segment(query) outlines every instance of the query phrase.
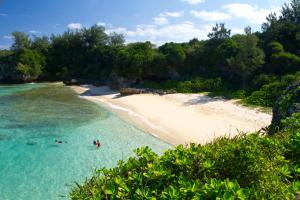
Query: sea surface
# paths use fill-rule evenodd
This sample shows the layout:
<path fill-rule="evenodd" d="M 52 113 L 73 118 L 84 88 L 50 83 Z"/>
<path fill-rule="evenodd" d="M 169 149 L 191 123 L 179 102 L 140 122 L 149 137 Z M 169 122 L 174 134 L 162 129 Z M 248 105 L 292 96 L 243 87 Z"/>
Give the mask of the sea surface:
<path fill-rule="evenodd" d="M 0 200 L 13 200 L 68 199 L 68 195 L 77 182 L 81 183 L 93 174 L 95 168 L 114 167 L 120 159 L 126 160 L 129 156 L 133 156 L 133 150 L 141 146 L 149 146 L 156 152 L 160 154 L 171 146 L 129 124 L 98 105 L 80 98 L 69 88 L 61 85 L 49 84 L 26 84 L 22 85 L 0 86 Z M 96 148 L 92 142 L 98 138 L 102 145 L 100 149 Z M 61 140 L 63 144 L 57 144 L 54 140 Z"/>

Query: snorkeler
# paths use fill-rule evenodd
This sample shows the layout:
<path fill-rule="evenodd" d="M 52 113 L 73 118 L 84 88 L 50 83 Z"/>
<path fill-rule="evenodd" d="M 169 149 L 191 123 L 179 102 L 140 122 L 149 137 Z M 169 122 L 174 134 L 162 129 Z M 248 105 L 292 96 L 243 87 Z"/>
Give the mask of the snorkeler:
<path fill-rule="evenodd" d="M 55 140 L 56 143 L 60 144 L 64 143 L 63 142 L 59 140 Z"/>

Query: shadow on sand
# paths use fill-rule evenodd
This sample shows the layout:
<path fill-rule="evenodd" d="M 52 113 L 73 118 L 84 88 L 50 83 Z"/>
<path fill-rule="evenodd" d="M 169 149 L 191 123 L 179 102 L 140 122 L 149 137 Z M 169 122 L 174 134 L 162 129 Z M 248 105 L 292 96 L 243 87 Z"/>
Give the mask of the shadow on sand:
<path fill-rule="evenodd" d="M 210 97 L 206 95 L 198 95 L 200 96 L 195 96 L 195 97 L 190 99 L 182 104 L 185 106 L 190 106 L 194 105 L 205 104 L 218 101 L 224 101 L 224 102 L 227 100 L 221 97 Z"/>

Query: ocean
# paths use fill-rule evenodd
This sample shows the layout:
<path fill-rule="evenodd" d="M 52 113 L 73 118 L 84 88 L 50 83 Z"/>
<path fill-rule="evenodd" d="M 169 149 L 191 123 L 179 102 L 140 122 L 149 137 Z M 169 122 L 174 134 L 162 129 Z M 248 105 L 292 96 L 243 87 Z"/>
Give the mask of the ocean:
<path fill-rule="evenodd" d="M 82 183 L 88 178 L 92 176 L 95 170 L 104 167 L 113 167 L 117 165 L 118 160 L 125 160 L 134 155 L 133 150 L 142 146 L 148 146 L 160 155 L 171 146 L 119 118 L 119 117 L 98 105 L 81 98 L 68 87 L 58 84 L 48 84 L 29 84 L 0 86 L 0 200 L 15 200 L 68 199 L 68 195 L 76 183 Z M 93 145 L 93 141 L 98 139 L 101 143 L 101 148 L 97 148 Z M 63 143 L 55 143 L 56 139 Z"/>

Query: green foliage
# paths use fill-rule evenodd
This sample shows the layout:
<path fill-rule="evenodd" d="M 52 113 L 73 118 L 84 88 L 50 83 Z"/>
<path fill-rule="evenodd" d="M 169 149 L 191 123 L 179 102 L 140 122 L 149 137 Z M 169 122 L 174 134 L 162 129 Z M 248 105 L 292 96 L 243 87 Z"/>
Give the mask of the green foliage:
<path fill-rule="evenodd" d="M 184 48 L 181 44 L 171 43 L 167 43 L 159 47 L 159 51 L 163 53 L 169 66 L 171 66 L 178 71 L 180 71 L 183 64 L 186 58 L 186 53 Z"/>
<path fill-rule="evenodd" d="M 288 73 L 292 73 L 300 70 L 300 57 L 297 56 L 293 54 L 285 52 L 282 52 L 273 54 L 272 55 L 270 59 L 270 63 L 269 65 L 271 72 L 282 75 Z"/>
<path fill-rule="evenodd" d="M 183 93 L 194 93 L 212 91 L 217 91 L 221 89 L 222 87 L 222 80 L 221 78 L 209 79 L 205 79 L 200 78 L 190 81 L 180 82 L 177 87 L 177 91 Z"/>
<path fill-rule="evenodd" d="M 17 60 L 17 71 L 22 74 L 21 75 L 23 78 L 23 80 L 34 80 L 38 78 L 42 73 L 43 68 L 45 60 L 45 58 L 40 54 L 37 52 L 38 51 L 25 49 L 21 51 Z"/>
<path fill-rule="evenodd" d="M 162 87 L 159 83 L 149 80 L 145 80 L 143 84 L 144 87 L 146 88 L 157 89 L 161 89 Z"/>
<path fill-rule="evenodd" d="M 288 130 L 292 133 L 294 133 L 298 130 L 300 130 L 300 113 L 296 113 L 294 114 L 290 117 L 286 118 L 287 119 L 282 120 L 283 127 Z"/>
<path fill-rule="evenodd" d="M 136 156 L 129 158 L 126 162 L 120 161 L 117 167 L 110 169 L 102 169 L 96 172 L 94 176 L 83 185 L 77 185 L 71 194 L 71 199 L 294 199 L 297 194 L 300 190 L 299 173 L 299 169 L 298 164 L 300 156 L 300 134 L 292 135 L 288 133 L 283 133 L 283 135 L 273 136 L 262 136 L 258 134 L 242 135 L 236 137 L 232 139 L 222 138 L 204 146 L 192 144 L 187 147 L 179 146 L 175 149 L 166 151 L 161 157 L 158 156 L 147 147 L 142 148 L 135 150 Z M 296 150 L 292 155 L 290 153 Z"/>
<path fill-rule="evenodd" d="M 275 81 L 275 82 L 268 84 L 264 85 L 260 90 L 256 91 L 255 91 L 248 97 L 244 99 L 244 102 L 247 104 L 255 105 L 260 106 L 270 107 L 274 106 L 275 103 L 278 97 L 281 96 L 281 95 L 286 87 L 287 87 L 286 83 Z"/>
<path fill-rule="evenodd" d="M 30 36 L 23 32 L 13 32 L 12 34 L 14 41 L 14 42 L 11 48 L 14 51 L 19 51 L 30 47 L 31 43 L 31 41 L 29 37 Z"/>
<path fill-rule="evenodd" d="M 285 50 L 291 53 L 295 54 L 300 55 L 299 49 L 300 45 L 297 35 L 298 35 L 300 26 L 299 22 L 300 10 L 299 8 L 300 2 L 299 0 L 291 0 L 291 2 L 286 4 L 282 7 L 281 14 L 277 17 L 274 13 L 270 15 L 267 19 L 267 23 L 264 23 L 262 27 L 263 33 L 262 37 L 266 44 L 275 41 L 280 42 L 284 46 Z"/>
<path fill-rule="evenodd" d="M 268 55 L 276 54 L 284 52 L 284 48 L 281 43 L 277 42 L 270 42 L 272 43 L 268 44 Z"/>
<path fill-rule="evenodd" d="M 231 30 L 229 30 L 225 28 L 225 24 L 223 23 L 219 24 L 217 24 L 212 28 L 212 32 L 208 34 L 208 37 L 211 39 L 218 40 L 227 39 L 229 38 L 231 34 Z"/>
<path fill-rule="evenodd" d="M 263 74 L 262 74 L 255 76 L 253 79 L 253 85 L 255 89 L 259 89 L 260 88 L 264 85 L 266 85 L 274 82 L 277 81 L 277 77 L 273 75 Z"/>
<path fill-rule="evenodd" d="M 229 66 L 235 74 L 239 75 L 241 78 L 241 82 L 242 80 L 243 87 L 245 87 L 246 82 L 253 72 L 264 64 L 264 52 L 257 46 L 258 42 L 258 38 L 254 35 L 236 35 L 236 36 L 232 38 L 239 44 L 239 47 L 237 52 L 235 56 L 231 57 L 227 60 Z"/>

